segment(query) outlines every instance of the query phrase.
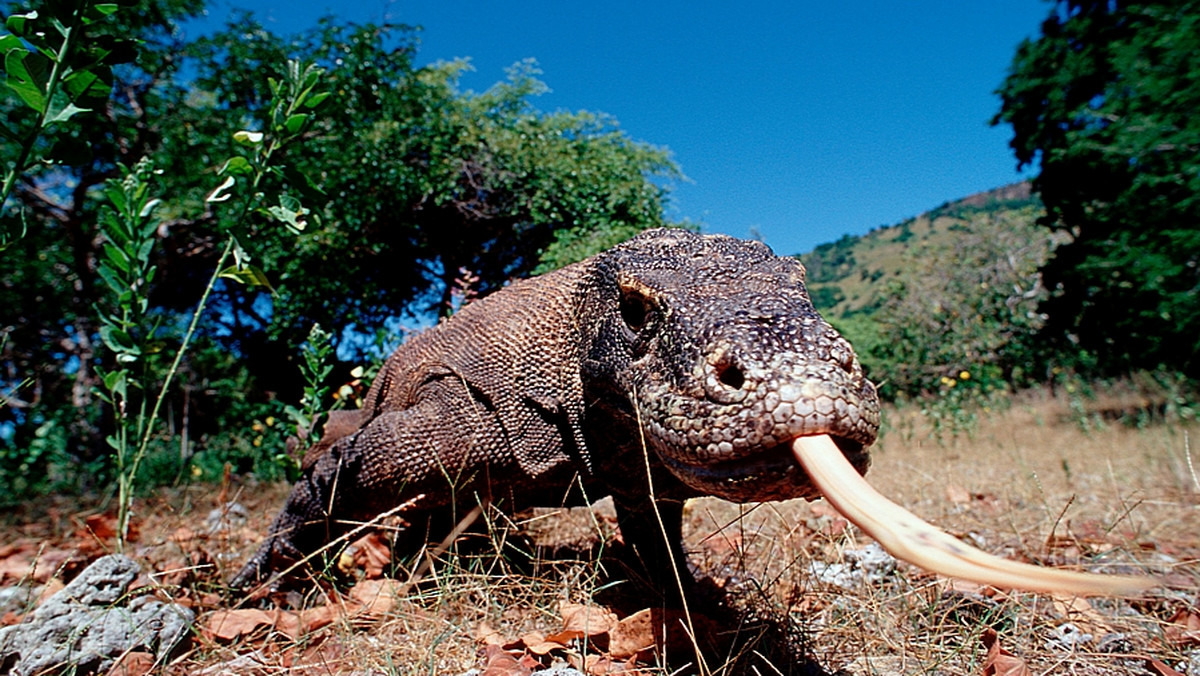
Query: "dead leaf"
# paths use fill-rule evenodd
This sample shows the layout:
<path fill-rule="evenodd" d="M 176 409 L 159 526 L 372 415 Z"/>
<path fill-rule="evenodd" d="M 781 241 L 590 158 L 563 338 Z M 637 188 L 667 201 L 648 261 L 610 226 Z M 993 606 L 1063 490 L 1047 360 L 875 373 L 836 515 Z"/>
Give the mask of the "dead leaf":
<path fill-rule="evenodd" d="M 637 612 L 619 621 L 609 634 L 609 656 L 617 661 L 636 657 L 643 662 L 653 658 L 654 652 L 663 645 L 669 646 L 671 650 L 690 651 L 693 645 L 688 629 L 687 619 L 682 611 L 657 608 L 649 608 Z M 693 615 L 693 619 L 699 632 L 703 635 L 706 618 Z"/>
<path fill-rule="evenodd" d="M 528 676 L 532 675 L 532 669 L 523 665 L 518 659 L 497 646 L 489 646 L 486 651 L 487 662 L 480 676 Z"/>
<path fill-rule="evenodd" d="M 156 663 L 155 655 L 148 652 L 131 652 L 123 654 L 107 673 L 107 676 L 142 676 L 151 673 Z"/>
<path fill-rule="evenodd" d="M 116 515 L 108 513 L 90 515 L 85 518 L 83 534 L 92 536 L 99 540 L 104 541 L 111 540 L 117 537 L 117 519 Z"/>
<path fill-rule="evenodd" d="M 1025 662 L 1000 646 L 997 632 L 993 629 L 987 628 L 982 637 L 982 641 L 987 650 L 982 672 L 983 676 L 1033 676 Z"/>
<path fill-rule="evenodd" d="M 656 643 L 655 624 L 652 609 L 643 609 L 621 620 L 618 624 L 610 633 L 609 654 L 616 659 L 626 659 L 648 650 L 653 649 Z"/>
<path fill-rule="evenodd" d="M 475 640 L 480 643 L 486 646 L 499 646 L 503 645 L 504 641 L 499 631 L 493 628 L 485 622 L 480 622 L 475 631 Z"/>
<path fill-rule="evenodd" d="M 956 594 L 975 595 L 990 597 L 994 595 L 996 589 L 991 586 L 955 578 L 942 578 L 938 581 L 943 583 L 948 591 Z"/>
<path fill-rule="evenodd" d="M 559 613 L 563 620 L 563 626 L 560 631 L 549 636 L 548 640 L 565 643 L 571 640 L 587 637 L 593 637 L 609 633 L 619 622 L 616 614 L 606 608 L 600 606 L 562 602 L 559 608 Z"/>
<path fill-rule="evenodd" d="M 957 485 L 948 485 L 945 489 L 945 493 L 948 500 L 954 504 L 965 505 L 970 503 L 973 495 L 964 487 Z"/>
<path fill-rule="evenodd" d="M 1103 615 L 1095 610 L 1086 598 L 1075 596 L 1069 596 L 1058 594 L 1053 594 L 1052 599 L 1055 610 L 1059 615 L 1075 624 L 1082 632 L 1100 636 L 1116 632 Z"/>
<path fill-rule="evenodd" d="M 352 561 L 351 570 L 342 570 L 347 573 L 354 569 L 363 569 L 366 579 L 370 580 L 383 578 L 385 571 L 389 569 L 392 563 L 392 552 L 390 543 L 381 532 L 376 531 L 367 534 L 352 543 L 347 549 L 343 559 L 348 554 Z M 339 568 L 343 567 L 343 563 L 339 561 Z"/>
<path fill-rule="evenodd" d="M 1200 644 L 1200 614 L 1184 608 L 1179 610 L 1167 620 L 1167 625 L 1164 630 L 1164 634 L 1171 645 L 1177 646 L 1196 645 Z"/>
<path fill-rule="evenodd" d="M 352 615 L 358 608 L 357 602 L 351 602 L 354 607 L 348 608 L 344 605 L 335 602 L 299 611 L 295 613 L 299 627 L 298 636 L 302 633 L 306 634 L 328 625 L 347 615 Z"/>
<path fill-rule="evenodd" d="M 742 533 L 731 530 L 721 530 L 706 537 L 701 541 L 700 545 L 709 555 L 719 556 L 730 554 L 737 554 L 743 552 L 745 548 Z"/>
<path fill-rule="evenodd" d="M 45 547 L 42 542 L 24 541 L 13 546 L 8 546 L 0 557 L 0 584 L 17 581 L 28 582 L 45 582 L 51 579 L 61 568 L 75 557 L 74 551 Z"/>
<path fill-rule="evenodd" d="M 616 662 L 606 655 L 588 655 L 582 656 L 568 655 L 568 663 L 575 669 L 591 676 L 603 676 L 607 674 L 625 673 L 634 669 L 627 669 L 627 664 Z"/>
<path fill-rule="evenodd" d="M 810 504 L 810 510 L 815 518 L 807 525 L 814 532 L 824 536 L 828 539 L 834 539 L 849 530 L 849 522 L 831 505 L 823 500 Z"/>
<path fill-rule="evenodd" d="M 65 583 L 59 578 L 55 577 L 48 580 L 42 587 L 35 602 L 35 607 L 40 605 L 52 596 L 60 591 L 65 587 Z"/>
<path fill-rule="evenodd" d="M 350 669 L 355 666 L 354 657 L 349 655 L 346 646 L 336 638 L 313 642 L 305 646 L 303 642 L 298 644 L 286 672 L 298 676 L 316 675 L 327 676 L 358 673 L 362 674 L 373 673 L 364 671 L 354 672 Z M 276 673 L 274 672 L 253 672 L 257 673 Z"/>
<path fill-rule="evenodd" d="M 405 585 L 398 580 L 387 578 L 380 579 L 369 579 L 361 581 L 350 590 L 349 594 L 352 599 L 363 605 L 361 611 L 373 619 L 381 619 L 390 612 L 395 605 L 400 589 Z"/>
<path fill-rule="evenodd" d="M 296 613 L 277 609 L 272 611 L 253 609 L 237 609 L 233 610 L 220 610 L 211 614 L 201 630 L 203 635 L 210 639 L 229 641 L 252 634 L 263 629 L 272 629 L 281 633 L 294 640 L 300 635 L 301 622 Z"/>
<path fill-rule="evenodd" d="M 176 529 L 169 538 L 172 541 L 180 544 L 184 544 L 196 538 L 196 533 L 192 529 L 185 526 L 183 526 Z"/>
<path fill-rule="evenodd" d="M 1185 675 L 1154 658 L 1147 658 L 1147 667 L 1155 676 L 1185 676 Z"/>

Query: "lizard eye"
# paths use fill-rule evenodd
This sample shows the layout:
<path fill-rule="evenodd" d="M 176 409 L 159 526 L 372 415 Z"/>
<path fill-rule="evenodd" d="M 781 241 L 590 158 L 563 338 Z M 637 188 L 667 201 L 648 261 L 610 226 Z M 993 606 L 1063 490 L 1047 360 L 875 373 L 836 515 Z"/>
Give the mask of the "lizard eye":
<path fill-rule="evenodd" d="M 630 291 L 623 294 L 620 302 L 619 309 L 622 319 L 628 328 L 635 332 L 639 331 L 646 325 L 650 311 L 649 304 L 646 298 L 639 293 Z"/>

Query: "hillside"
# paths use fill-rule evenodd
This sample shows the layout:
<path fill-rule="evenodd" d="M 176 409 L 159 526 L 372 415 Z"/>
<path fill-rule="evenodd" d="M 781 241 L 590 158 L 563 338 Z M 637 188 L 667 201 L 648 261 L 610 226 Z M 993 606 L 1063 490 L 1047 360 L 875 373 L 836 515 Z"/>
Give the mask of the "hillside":
<path fill-rule="evenodd" d="M 1032 225 L 1043 212 L 1038 199 L 1032 195 L 1029 182 L 1022 182 L 998 188 L 943 204 L 929 211 L 894 225 L 877 228 L 862 236 L 846 235 L 837 241 L 820 245 L 810 252 L 797 255 L 807 267 L 809 287 L 815 305 L 824 315 L 833 320 L 871 313 L 878 309 L 886 296 L 889 280 L 897 280 L 912 270 L 911 262 L 916 258 L 939 257 L 955 250 L 957 240 L 1002 217 L 1009 223 Z"/>
<path fill-rule="evenodd" d="M 809 289 L 816 309 L 854 344 L 870 376 L 881 385 L 884 397 L 919 396 L 950 387 L 960 378 L 969 377 L 973 388 L 1006 388 L 1021 380 L 1029 349 L 1045 319 L 1039 304 L 1048 296 L 1040 276 L 1041 267 L 1062 236 L 1035 225 L 1044 211 L 1025 182 L 958 199 L 895 225 L 878 228 L 862 236 L 847 236 L 799 256 L 808 268 Z"/>

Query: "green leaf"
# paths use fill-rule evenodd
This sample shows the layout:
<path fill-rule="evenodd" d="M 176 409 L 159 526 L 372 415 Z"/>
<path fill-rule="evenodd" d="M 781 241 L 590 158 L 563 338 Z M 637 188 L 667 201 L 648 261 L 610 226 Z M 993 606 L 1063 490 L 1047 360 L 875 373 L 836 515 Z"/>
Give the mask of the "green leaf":
<path fill-rule="evenodd" d="M 219 275 L 220 278 L 231 279 L 250 287 L 262 287 L 274 293 L 274 290 L 265 273 L 257 267 L 252 265 L 246 265 L 239 268 L 238 266 L 230 266 L 223 270 Z"/>
<path fill-rule="evenodd" d="M 119 9 L 119 5 L 115 3 L 99 3 L 92 5 L 92 9 L 101 14 L 107 16 L 113 14 Z"/>
<path fill-rule="evenodd" d="M 138 214 L 138 218 L 146 218 L 150 216 L 155 208 L 156 208 L 162 203 L 161 199 L 156 198 L 150 200 L 144 204 Z"/>
<path fill-rule="evenodd" d="M 227 176 L 225 180 L 206 197 L 206 202 L 224 202 L 231 198 L 232 194 L 224 192 L 236 184 L 236 179 L 232 176 Z"/>
<path fill-rule="evenodd" d="M 280 206 L 271 206 L 267 210 L 275 219 L 283 223 L 298 234 L 308 225 L 305 219 L 309 213 L 309 209 L 303 207 L 297 199 L 288 195 L 280 195 Z"/>
<path fill-rule="evenodd" d="M 111 69 L 103 66 L 97 66 L 86 70 L 75 70 L 68 74 L 62 81 L 63 90 L 70 96 L 71 101 L 79 103 L 82 107 L 88 105 L 97 105 L 101 102 L 107 100 L 111 93 L 113 80 Z"/>
<path fill-rule="evenodd" d="M 304 101 L 303 107 L 307 109 L 314 109 L 327 99 L 331 94 L 331 92 L 321 92 L 311 96 Z"/>
<path fill-rule="evenodd" d="M 60 107 L 56 105 L 51 105 L 47 115 L 46 122 L 48 124 L 67 121 L 76 114 L 84 112 L 90 112 L 90 109 L 81 108 L 76 106 L 73 103 L 67 102 Z M 57 101 L 60 97 L 56 96 L 53 100 Z"/>
<path fill-rule="evenodd" d="M 27 23 L 38 19 L 38 14 L 35 10 L 24 14 L 16 14 L 9 16 L 5 23 L 6 28 L 15 35 L 22 37 L 26 37 Z"/>
<path fill-rule="evenodd" d="M 24 49 L 24 44 L 20 39 L 13 35 L 9 34 L 0 35 L 0 53 L 6 53 L 12 49 Z"/>
<path fill-rule="evenodd" d="M 114 292 L 118 294 L 122 294 L 128 291 L 129 286 L 106 260 L 100 264 L 97 269 L 97 273 Z"/>
<path fill-rule="evenodd" d="M 51 61 L 41 54 L 15 49 L 7 52 L 5 57 L 6 83 L 29 107 L 38 112 L 44 111 L 46 104 L 45 91 L 48 84 L 51 67 Z"/>
<path fill-rule="evenodd" d="M 65 38 L 70 34 L 66 26 L 59 18 L 52 16 L 49 20 L 50 24 L 61 37 Z"/>
<path fill-rule="evenodd" d="M 253 147 L 261 144 L 264 137 L 264 133 L 245 130 L 241 130 L 233 134 L 233 139 L 238 143 L 245 146 Z"/>
<path fill-rule="evenodd" d="M 127 390 L 127 372 L 121 368 L 113 371 L 104 373 L 102 379 L 105 389 L 124 398 Z"/>
<path fill-rule="evenodd" d="M 228 159 L 221 169 L 219 173 L 230 175 L 243 175 L 253 173 L 253 167 L 249 160 L 242 156 L 235 156 Z"/>
<path fill-rule="evenodd" d="M 118 354 L 119 359 L 121 354 L 129 355 L 139 355 L 141 351 L 128 333 L 113 326 L 103 326 L 100 331 L 100 335 L 102 340 L 109 349 Z"/>
<path fill-rule="evenodd" d="M 128 255 L 121 249 L 110 243 L 104 243 L 105 262 L 112 265 L 123 273 L 128 273 L 130 268 Z"/>
<path fill-rule="evenodd" d="M 294 134 L 300 131 L 310 115 L 303 113 L 290 115 L 285 123 L 285 127 L 288 133 Z"/>

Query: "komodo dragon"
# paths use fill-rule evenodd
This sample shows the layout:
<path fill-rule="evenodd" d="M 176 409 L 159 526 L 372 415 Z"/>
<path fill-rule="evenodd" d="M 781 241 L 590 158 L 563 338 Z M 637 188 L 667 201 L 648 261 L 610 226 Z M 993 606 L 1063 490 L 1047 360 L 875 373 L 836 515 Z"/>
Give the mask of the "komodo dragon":
<path fill-rule="evenodd" d="M 624 539 L 651 565 L 683 564 L 680 536 L 683 501 L 706 494 L 740 502 L 817 496 L 817 490 L 793 458 L 788 442 L 801 435 L 830 434 L 860 473 L 866 470 L 879 423 L 879 401 L 848 343 L 815 312 L 804 285 L 805 269 L 796 259 L 775 256 L 765 244 L 674 229 L 650 230 L 590 259 L 535 278 L 520 281 L 467 306 L 449 320 L 410 339 L 387 360 L 358 411 L 333 413 L 323 437 L 304 458 L 302 473 L 264 543 L 230 583 L 239 588 L 257 583 L 365 520 L 419 495 L 425 496 L 401 515 L 412 524 L 455 503 L 468 510 L 485 498 L 509 511 L 613 495 Z M 670 543 L 668 552 L 650 504 L 647 466 Z"/>
<path fill-rule="evenodd" d="M 690 580 L 681 543 L 682 507 L 687 498 L 711 495 L 738 502 L 812 498 L 823 492 L 845 514 L 898 557 L 950 575 L 1033 590 L 1094 594 L 1132 593 L 1154 583 L 1151 579 L 1037 568 L 974 551 L 885 500 L 861 480 L 879 427 L 879 400 L 848 342 L 816 313 L 805 287 L 805 268 L 795 259 L 775 256 L 765 244 L 671 229 L 651 230 L 588 260 L 512 285 L 470 305 L 449 320 L 413 338 L 389 357 L 358 411 L 332 413 L 322 438 L 304 458 L 303 472 L 263 544 L 230 583 L 245 588 L 298 561 L 359 523 L 413 500 L 401 516 L 415 526 L 488 501 L 512 512 L 539 505 L 577 504 L 606 495 L 613 496 L 622 534 L 659 588 L 670 589 L 675 579 Z M 414 551 L 433 531 L 414 526 L 406 532 Z"/>

